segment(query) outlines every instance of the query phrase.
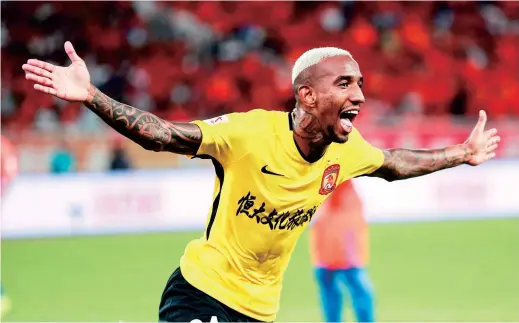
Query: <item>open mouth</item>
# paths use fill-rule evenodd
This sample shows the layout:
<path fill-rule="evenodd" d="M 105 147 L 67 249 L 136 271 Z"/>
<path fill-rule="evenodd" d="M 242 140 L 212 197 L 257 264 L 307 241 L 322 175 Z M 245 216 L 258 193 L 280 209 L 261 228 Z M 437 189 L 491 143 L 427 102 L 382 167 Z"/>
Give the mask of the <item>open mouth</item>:
<path fill-rule="evenodd" d="M 345 110 L 340 113 L 340 119 L 346 119 L 350 121 L 351 122 L 355 121 L 354 120 L 357 116 L 359 112 L 359 110 L 357 109 L 352 109 L 350 110 Z"/>
<path fill-rule="evenodd" d="M 339 117 L 341 126 L 344 132 L 348 134 L 353 130 L 353 122 L 357 115 L 358 115 L 359 111 L 358 109 L 348 109 L 350 110 L 345 110 L 340 113 Z"/>

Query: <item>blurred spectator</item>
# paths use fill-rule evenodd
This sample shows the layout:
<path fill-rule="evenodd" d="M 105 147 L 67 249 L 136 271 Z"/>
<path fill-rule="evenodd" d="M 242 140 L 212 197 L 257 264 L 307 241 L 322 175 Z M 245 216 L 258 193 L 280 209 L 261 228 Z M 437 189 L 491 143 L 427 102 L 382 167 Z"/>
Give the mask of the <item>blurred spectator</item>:
<path fill-rule="evenodd" d="M 112 148 L 111 155 L 110 167 L 108 168 L 112 171 L 117 170 L 125 170 L 130 169 L 132 168 L 131 163 L 122 143 L 122 141 L 118 140 L 116 140 Z"/>
<path fill-rule="evenodd" d="M 26 6 L 13 2 L 2 3 L 2 112 L 4 125 L 36 126 L 41 131 L 56 131 L 60 122 L 75 123 L 84 131 L 99 131 L 95 125 L 84 121 L 77 109 L 64 107 L 55 114 L 52 102 L 45 101 L 21 80 L 20 65 L 29 57 L 37 57 L 63 64 L 66 57 L 62 48 L 64 40 L 72 40 L 81 56 L 86 59 L 94 84 L 116 99 L 162 116 L 210 117 L 220 113 L 247 110 L 253 108 L 282 109 L 290 95 L 289 77 L 284 71 L 301 52 L 315 46 L 337 46 L 350 50 L 359 62 L 366 80 L 365 94 L 368 100 L 377 100 L 394 107 L 394 113 L 450 113 L 454 115 L 474 115 L 482 102 L 495 102 L 494 92 L 485 90 L 486 84 L 480 80 L 490 79 L 499 72 L 499 80 L 519 83 L 519 19 L 517 3 L 497 2 L 416 2 L 348 2 L 277 2 L 275 8 L 268 2 L 221 3 L 215 2 L 132 2 L 86 3 L 82 6 L 90 10 L 79 10 L 75 4 L 64 2 L 32 3 Z M 499 110 L 498 114 L 519 115 L 519 97 L 515 95 L 516 87 L 509 85 L 501 91 L 505 105 L 486 104 L 486 108 Z M 457 86 L 451 83 L 452 74 L 461 75 Z M 467 81 L 471 86 L 458 86 Z M 94 8 L 98 14 L 88 15 Z M 68 28 L 73 22 L 78 28 Z M 420 107 L 410 106 L 419 101 Z"/>
<path fill-rule="evenodd" d="M 463 115 L 467 113 L 468 96 L 469 94 L 465 83 L 463 79 L 458 79 L 456 93 L 450 103 L 449 108 L 449 112 L 454 115 Z"/>
<path fill-rule="evenodd" d="M 51 157 L 51 172 L 55 174 L 73 172 L 76 170 L 76 160 L 74 155 L 67 140 L 63 140 L 57 148 L 53 153 Z"/>
<path fill-rule="evenodd" d="M 18 134 L 27 130 L 42 134 L 59 134 L 64 128 L 83 135 L 104 135 L 108 129 L 97 116 L 76 104 L 69 104 L 34 91 L 20 67 L 28 58 L 34 57 L 61 65 L 69 63 L 63 49 L 64 40 L 71 40 L 89 68 L 92 83 L 115 99 L 170 120 L 181 121 L 209 118 L 224 113 L 245 111 L 257 108 L 289 111 L 295 107 L 290 82 L 290 68 L 296 57 L 312 47 L 333 46 L 348 49 L 358 62 L 365 79 L 364 94 L 368 102 L 357 122 L 367 128 L 378 129 L 386 125 L 397 125 L 402 118 L 411 126 L 426 116 L 442 116 L 445 127 L 455 128 L 458 121 L 476 116 L 480 108 L 486 109 L 491 120 L 499 119 L 517 123 L 519 113 L 519 2 L 353 2 L 287 2 L 227 2 L 203 1 L 179 2 L 135 2 L 23 2 L 2 2 L 1 46 L 2 50 L 2 130 Z"/>
<path fill-rule="evenodd" d="M 5 195 L 6 190 L 8 186 L 15 178 L 18 174 L 19 170 L 18 159 L 18 153 L 17 149 L 13 143 L 5 136 L 1 136 L 0 157 L 0 170 L 1 172 L 0 177 L 1 183 L 0 190 L 0 194 Z"/>
<path fill-rule="evenodd" d="M 422 101 L 420 94 L 413 92 L 409 92 L 404 96 L 402 100 L 398 106 L 398 112 L 404 115 L 423 115 L 424 111 Z"/>

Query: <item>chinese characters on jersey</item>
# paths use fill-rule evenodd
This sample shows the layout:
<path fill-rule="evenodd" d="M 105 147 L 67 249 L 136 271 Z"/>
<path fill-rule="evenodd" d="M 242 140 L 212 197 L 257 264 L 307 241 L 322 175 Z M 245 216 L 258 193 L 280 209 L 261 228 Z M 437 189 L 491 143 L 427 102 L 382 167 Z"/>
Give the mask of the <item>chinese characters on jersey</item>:
<path fill-rule="evenodd" d="M 302 209 L 299 209 L 293 212 L 288 211 L 280 213 L 278 213 L 276 209 L 272 209 L 266 216 L 266 207 L 265 202 L 260 203 L 256 200 L 256 196 L 252 195 L 250 191 L 246 195 L 239 199 L 236 214 L 236 216 L 243 214 L 251 219 L 255 219 L 258 224 L 268 225 L 271 230 L 292 230 L 297 227 L 301 226 L 308 222 L 310 222 L 317 209 L 317 205 L 311 208 L 306 210 Z"/>

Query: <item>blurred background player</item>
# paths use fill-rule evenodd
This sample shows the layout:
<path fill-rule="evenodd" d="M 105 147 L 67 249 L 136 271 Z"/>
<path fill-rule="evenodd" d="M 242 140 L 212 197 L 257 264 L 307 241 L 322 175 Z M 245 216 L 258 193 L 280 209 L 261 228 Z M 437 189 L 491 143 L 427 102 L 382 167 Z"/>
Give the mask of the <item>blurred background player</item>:
<path fill-rule="evenodd" d="M 0 156 L 1 178 L 1 192 L 2 198 L 6 193 L 6 191 L 9 185 L 18 173 L 18 161 L 17 152 L 15 146 L 11 142 L 11 141 L 4 136 L 1 136 Z"/>
<path fill-rule="evenodd" d="M 71 149 L 69 141 L 66 139 L 62 139 L 54 152 L 52 153 L 50 163 L 50 169 L 51 173 L 58 174 L 67 173 L 75 171 L 76 167 L 76 162 L 75 157 Z"/>
<path fill-rule="evenodd" d="M 8 186 L 16 176 L 18 172 L 18 162 L 16 149 L 14 145 L 5 137 L 1 136 L 0 156 L 1 182 L 1 194 L 2 198 L 5 196 Z M 2 318 L 6 313 L 10 311 L 11 307 L 11 302 L 10 298 L 6 295 L 3 287 L 0 281 L 0 318 Z"/>
<path fill-rule="evenodd" d="M 338 187 L 336 191 L 324 202 L 310 230 L 310 245 L 311 257 L 315 270 L 315 276 L 319 290 L 323 319 L 328 322 L 343 322 L 344 289 L 347 289 L 357 322 L 374 322 L 373 295 L 372 283 L 365 268 L 368 262 L 369 245 L 368 226 L 364 217 L 361 201 L 351 181 L 347 181 Z"/>

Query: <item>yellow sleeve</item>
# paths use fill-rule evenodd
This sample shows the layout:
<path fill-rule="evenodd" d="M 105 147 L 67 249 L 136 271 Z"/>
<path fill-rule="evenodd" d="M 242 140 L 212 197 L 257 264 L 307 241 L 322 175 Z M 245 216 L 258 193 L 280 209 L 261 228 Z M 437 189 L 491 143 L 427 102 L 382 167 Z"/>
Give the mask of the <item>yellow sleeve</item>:
<path fill-rule="evenodd" d="M 384 154 L 382 150 L 378 148 L 373 146 L 368 142 L 364 139 L 358 130 L 354 128 L 353 132 L 351 133 L 352 137 L 351 138 L 355 146 L 355 150 L 358 151 L 359 163 L 356 172 L 355 177 L 372 173 L 378 169 L 383 165 L 384 161 Z"/>
<path fill-rule="evenodd" d="M 247 141 L 248 133 L 246 129 L 250 127 L 247 122 L 250 119 L 246 113 L 232 113 L 205 120 L 198 120 L 191 122 L 198 125 L 202 133 L 202 142 L 195 156 L 187 156 L 190 157 L 205 157 L 209 156 L 214 158 L 222 164 L 227 164 L 239 159 L 247 153 Z"/>

